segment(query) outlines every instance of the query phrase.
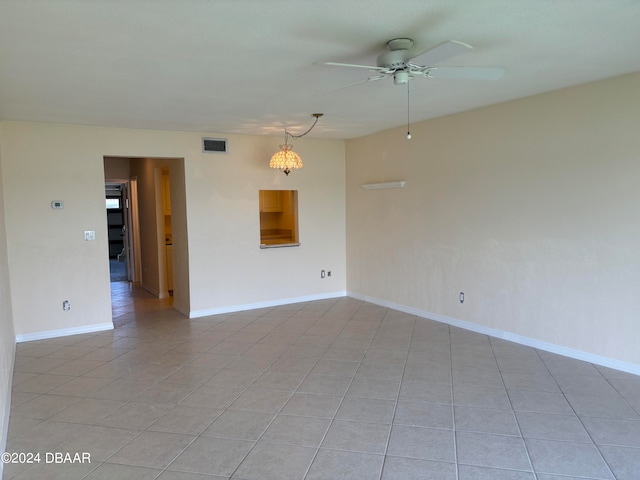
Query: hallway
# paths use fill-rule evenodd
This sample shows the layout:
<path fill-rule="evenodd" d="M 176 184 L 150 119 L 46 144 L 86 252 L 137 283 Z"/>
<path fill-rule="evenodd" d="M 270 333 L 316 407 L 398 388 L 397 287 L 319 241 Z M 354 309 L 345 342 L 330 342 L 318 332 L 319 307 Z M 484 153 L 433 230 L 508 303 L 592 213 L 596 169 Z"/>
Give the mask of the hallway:
<path fill-rule="evenodd" d="M 159 299 L 138 285 L 125 281 L 111 281 L 111 288 L 112 309 L 114 328 L 118 328 L 128 324 L 137 320 L 141 321 L 144 318 L 153 320 L 158 317 L 164 311 L 166 315 L 173 316 L 181 316 L 179 313 L 172 309 L 173 297 L 168 297 L 163 299 Z"/>

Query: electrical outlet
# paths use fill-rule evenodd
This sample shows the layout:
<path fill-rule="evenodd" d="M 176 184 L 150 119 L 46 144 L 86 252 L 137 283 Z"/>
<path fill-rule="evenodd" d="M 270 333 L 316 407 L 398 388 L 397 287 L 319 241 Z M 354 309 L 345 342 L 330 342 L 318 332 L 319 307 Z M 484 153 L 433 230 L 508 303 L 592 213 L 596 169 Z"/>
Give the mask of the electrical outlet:
<path fill-rule="evenodd" d="M 63 309 L 65 311 L 69 311 L 70 309 L 70 302 L 68 300 L 64 300 L 62 303 Z"/>
<path fill-rule="evenodd" d="M 330 270 L 327 272 L 327 276 L 330 277 L 331 277 L 332 274 Z"/>

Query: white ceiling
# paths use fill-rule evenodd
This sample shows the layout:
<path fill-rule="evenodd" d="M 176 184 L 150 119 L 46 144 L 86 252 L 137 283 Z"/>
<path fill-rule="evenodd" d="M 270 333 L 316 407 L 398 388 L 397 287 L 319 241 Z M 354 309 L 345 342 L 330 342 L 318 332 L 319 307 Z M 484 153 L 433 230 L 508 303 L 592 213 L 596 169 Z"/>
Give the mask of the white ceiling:
<path fill-rule="evenodd" d="M 328 61 L 374 65 L 376 56 L 384 51 L 387 39 L 411 36 L 419 47 L 429 48 L 447 40 L 459 40 L 476 47 L 442 65 L 499 66 L 507 68 L 503 78 L 496 81 L 451 80 L 418 78 L 411 81 L 411 119 L 417 121 L 640 70 L 640 1 L 631 0 L 170 0 L 1 0 L 0 5 L 0 119 L 23 120 L 224 133 L 283 134 L 283 128 L 299 134 L 311 124 L 313 111 L 326 114 L 310 135 L 320 138 L 351 138 L 402 125 L 407 121 L 407 88 L 394 85 L 391 78 L 326 93 L 371 75 L 367 70 L 314 65 Z"/>

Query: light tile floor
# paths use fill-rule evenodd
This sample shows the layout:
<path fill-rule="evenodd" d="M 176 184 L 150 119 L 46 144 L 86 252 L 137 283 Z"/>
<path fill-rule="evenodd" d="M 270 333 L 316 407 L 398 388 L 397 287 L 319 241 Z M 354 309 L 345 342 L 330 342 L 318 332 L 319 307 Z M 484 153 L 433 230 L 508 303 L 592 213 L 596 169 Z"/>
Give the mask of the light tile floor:
<path fill-rule="evenodd" d="M 42 452 L 42 464 L 5 466 L 4 479 L 275 480 L 412 480 L 550 480 L 595 479 L 639 480 L 640 476 L 640 377 L 604 368 L 448 326 L 350 298 L 325 300 L 188 320 L 170 308 L 171 299 L 160 301 L 124 283 L 112 285 L 116 330 L 24 343 L 17 346 L 8 446 L 9 452 Z M 45 452 L 89 452 L 91 464 L 45 464 Z"/>

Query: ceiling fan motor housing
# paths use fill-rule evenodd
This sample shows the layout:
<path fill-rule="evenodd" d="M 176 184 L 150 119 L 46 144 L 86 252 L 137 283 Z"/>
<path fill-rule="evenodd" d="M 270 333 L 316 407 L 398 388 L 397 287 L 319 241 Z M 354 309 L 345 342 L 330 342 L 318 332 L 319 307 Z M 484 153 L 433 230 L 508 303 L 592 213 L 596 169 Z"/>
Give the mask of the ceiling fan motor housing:
<path fill-rule="evenodd" d="M 408 38 L 397 38 L 388 41 L 387 46 L 390 51 L 403 50 L 408 50 L 412 48 L 414 43 L 412 39 Z"/>
<path fill-rule="evenodd" d="M 413 57 L 412 53 L 410 50 L 414 43 L 412 39 L 406 38 L 396 38 L 387 42 L 387 46 L 390 50 L 382 54 L 377 57 L 377 66 L 394 70 L 406 68 L 408 63 Z M 400 83 L 407 83 L 405 81 Z"/>

